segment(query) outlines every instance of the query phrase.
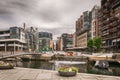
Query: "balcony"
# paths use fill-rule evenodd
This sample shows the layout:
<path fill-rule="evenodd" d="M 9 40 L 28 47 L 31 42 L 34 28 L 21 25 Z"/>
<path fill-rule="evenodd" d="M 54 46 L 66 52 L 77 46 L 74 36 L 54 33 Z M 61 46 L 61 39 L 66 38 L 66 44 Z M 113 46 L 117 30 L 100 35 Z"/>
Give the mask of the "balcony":
<path fill-rule="evenodd" d="M 0 34 L 0 37 L 9 36 L 11 35 L 8 33 L 5 34 Z"/>
<path fill-rule="evenodd" d="M 8 46 L 14 46 L 23 47 L 23 45 L 17 44 L 8 44 Z"/>
<path fill-rule="evenodd" d="M 109 28 L 109 25 L 105 26 L 103 26 L 101 30 L 103 31 Z"/>
<path fill-rule="evenodd" d="M 115 22 L 110 23 L 110 26 L 115 27 L 119 25 L 119 22 L 113 21 Z"/>
<path fill-rule="evenodd" d="M 120 4 L 120 0 L 116 0 L 113 4 L 112 8 L 115 8 L 119 6 Z"/>
<path fill-rule="evenodd" d="M 116 33 L 117 30 L 115 29 L 110 29 L 110 33 Z"/>
<path fill-rule="evenodd" d="M 110 37 L 105 35 L 106 36 L 102 36 L 102 40 L 106 40 L 110 39 Z"/>
<path fill-rule="evenodd" d="M 114 17 L 110 17 L 110 22 L 114 21 L 116 19 Z"/>
<path fill-rule="evenodd" d="M 107 8 L 103 10 L 103 14 L 108 14 L 109 12 L 107 9 Z"/>
<path fill-rule="evenodd" d="M 109 34 L 108 32 L 104 33 L 103 32 L 102 36 L 105 36 Z"/>
<path fill-rule="evenodd" d="M 104 26 L 105 25 L 109 23 L 109 21 L 107 19 L 103 21 Z"/>
<path fill-rule="evenodd" d="M 5 46 L 5 44 L 0 44 L 0 46 Z"/>
<path fill-rule="evenodd" d="M 120 26 L 117 26 L 117 29 L 120 29 Z"/>
<path fill-rule="evenodd" d="M 97 17 L 102 18 L 103 17 L 103 13 L 99 12 L 99 16 Z"/>

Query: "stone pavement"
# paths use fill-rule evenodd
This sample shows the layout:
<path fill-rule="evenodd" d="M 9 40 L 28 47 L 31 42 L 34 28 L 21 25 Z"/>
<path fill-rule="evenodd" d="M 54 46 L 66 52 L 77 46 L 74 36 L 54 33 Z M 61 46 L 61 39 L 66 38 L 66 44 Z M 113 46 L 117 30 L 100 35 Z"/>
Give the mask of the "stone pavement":
<path fill-rule="evenodd" d="M 98 75 L 93 74 L 79 73 L 75 76 L 73 77 L 63 77 L 59 76 L 58 72 L 56 71 L 47 70 L 37 69 L 23 68 L 14 68 L 16 69 L 4 70 L 0 70 L 0 80 L 120 80 L 120 77 L 112 76 Z"/>

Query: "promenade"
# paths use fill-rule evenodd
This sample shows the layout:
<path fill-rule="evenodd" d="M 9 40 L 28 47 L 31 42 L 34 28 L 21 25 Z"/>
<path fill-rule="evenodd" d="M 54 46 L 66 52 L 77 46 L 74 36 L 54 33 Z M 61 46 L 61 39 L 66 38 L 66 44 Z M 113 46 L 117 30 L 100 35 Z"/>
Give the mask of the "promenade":
<path fill-rule="evenodd" d="M 19 68 L 15 67 L 15 69 L 5 70 L 0 70 L 0 80 L 120 80 L 120 77 L 112 76 L 100 75 L 90 74 L 82 73 L 78 73 L 76 76 L 72 77 L 63 77 L 59 76 L 58 72 L 56 71 L 47 70 L 37 69 L 23 68 Z"/>

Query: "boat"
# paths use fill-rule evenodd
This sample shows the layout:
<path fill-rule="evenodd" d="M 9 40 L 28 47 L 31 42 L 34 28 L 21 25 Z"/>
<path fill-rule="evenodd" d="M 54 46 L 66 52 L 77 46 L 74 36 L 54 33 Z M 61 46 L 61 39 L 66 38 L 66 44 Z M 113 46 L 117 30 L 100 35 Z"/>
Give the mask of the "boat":
<path fill-rule="evenodd" d="M 0 69 L 13 69 L 14 67 L 15 66 L 11 63 L 6 63 L 2 61 L 0 61 Z"/>

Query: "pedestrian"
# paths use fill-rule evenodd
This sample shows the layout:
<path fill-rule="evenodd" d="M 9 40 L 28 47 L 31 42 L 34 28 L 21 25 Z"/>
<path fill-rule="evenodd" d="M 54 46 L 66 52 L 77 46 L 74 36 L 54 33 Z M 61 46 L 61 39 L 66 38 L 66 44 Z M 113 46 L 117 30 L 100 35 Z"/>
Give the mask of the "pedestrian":
<path fill-rule="evenodd" d="M 10 48 L 11 56 L 12 54 L 12 48 Z"/>
<path fill-rule="evenodd" d="M 106 54 L 106 59 L 108 59 L 108 56 Z"/>
<path fill-rule="evenodd" d="M 117 55 L 113 55 L 112 58 L 112 59 L 116 59 Z"/>
<path fill-rule="evenodd" d="M 13 48 L 10 48 L 11 54 L 14 54 L 14 52 Z"/>

